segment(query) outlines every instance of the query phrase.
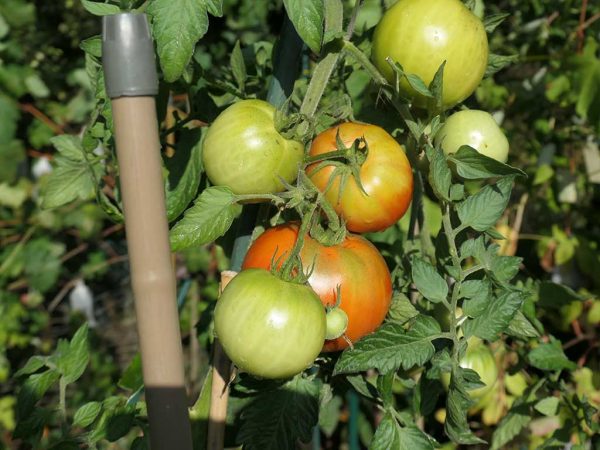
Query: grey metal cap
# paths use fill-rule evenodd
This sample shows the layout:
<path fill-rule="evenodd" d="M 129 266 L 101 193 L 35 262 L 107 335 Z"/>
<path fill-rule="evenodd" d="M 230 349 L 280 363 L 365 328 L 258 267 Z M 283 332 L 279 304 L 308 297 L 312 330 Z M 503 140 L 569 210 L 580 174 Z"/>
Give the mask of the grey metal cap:
<path fill-rule="evenodd" d="M 104 16 L 103 21 L 102 44 L 102 56 L 105 78 L 105 84 L 107 93 L 110 98 L 125 96 L 145 96 L 158 94 L 158 83 L 153 44 L 149 23 L 145 14 L 127 13 Z"/>

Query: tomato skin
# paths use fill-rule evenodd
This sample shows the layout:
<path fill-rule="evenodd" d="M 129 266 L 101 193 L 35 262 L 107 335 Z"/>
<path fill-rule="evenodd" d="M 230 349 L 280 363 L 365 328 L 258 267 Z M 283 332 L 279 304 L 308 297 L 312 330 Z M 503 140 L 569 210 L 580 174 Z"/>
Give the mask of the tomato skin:
<path fill-rule="evenodd" d="M 308 286 L 284 281 L 263 269 L 248 269 L 241 272 L 232 279 L 221 294 L 215 309 L 215 333 L 229 358 L 242 370 L 260 378 L 278 379 L 289 378 L 307 368 L 319 354 L 325 338 L 326 322 L 325 310 L 314 291 Z"/>
<path fill-rule="evenodd" d="M 406 74 L 417 74 L 428 86 L 443 61 L 446 61 L 443 83 L 443 107 L 447 109 L 462 101 L 471 95 L 482 80 L 487 66 L 489 50 L 487 36 L 482 22 L 459 0 L 400 0 L 386 12 L 377 26 L 373 38 L 372 60 L 376 66 L 392 84 L 395 80 L 395 73 L 385 59 L 389 57 L 401 65 Z M 404 78 L 399 85 L 405 94 L 414 99 L 417 106 L 426 106 L 426 99 L 415 92 L 409 85 Z"/>
<path fill-rule="evenodd" d="M 463 145 L 469 145 L 482 154 L 503 163 L 507 162 L 509 149 L 509 142 L 501 129 L 490 114 L 485 111 L 477 110 L 464 110 L 455 113 L 448 117 L 444 125 L 437 134 L 434 141 L 440 145 L 445 154 L 455 153 Z"/>
<path fill-rule="evenodd" d="M 482 399 L 494 386 L 498 378 L 498 369 L 496 361 L 493 354 L 489 348 L 484 342 L 476 338 L 470 338 L 467 350 L 460 362 L 460 367 L 472 369 L 477 372 L 485 386 L 469 391 L 469 395 L 476 399 Z"/>
<path fill-rule="evenodd" d="M 279 176 L 290 183 L 295 180 L 304 155 L 303 143 L 286 139 L 276 131 L 274 124 L 275 108 L 265 101 L 259 100 L 242 100 L 230 106 L 221 113 L 210 127 L 204 139 L 202 153 L 203 164 L 209 179 L 215 185 L 228 186 L 236 194 L 256 194 L 273 193 L 285 190 Z"/>
<path fill-rule="evenodd" d="M 345 335 L 353 342 L 374 331 L 383 321 L 389 309 L 392 293 L 391 277 L 384 259 L 373 245 L 360 235 L 349 234 L 341 244 L 327 247 L 308 236 L 305 237 L 303 249 L 300 254 L 305 272 L 312 271 L 308 281 L 325 306 L 334 306 L 336 302 L 336 288 L 340 285 L 341 301 L 339 307 L 348 315 L 348 325 Z M 251 245 L 243 264 L 244 269 L 254 267 L 266 269 L 270 268 L 271 262 L 292 249 L 298 234 L 298 226 L 294 223 L 288 223 L 268 229 Z M 342 337 L 324 342 L 323 351 L 337 351 L 348 347 L 348 343 Z"/>
<path fill-rule="evenodd" d="M 410 204 L 413 192 L 413 176 L 410 164 L 401 145 L 383 129 L 375 125 L 346 122 L 326 130 L 314 138 L 308 155 L 313 156 L 337 150 L 336 135 L 339 131 L 340 137 L 346 147 L 350 147 L 355 140 L 364 137 L 367 143 L 368 151 L 366 159 L 360 168 L 360 179 L 367 196 L 362 192 L 353 177 L 349 177 L 340 197 L 340 177 L 336 177 L 331 187 L 324 195 L 346 222 L 346 226 L 350 231 L 360 233 L 380 231 L 394 224 L 404 215 Z M 329 165 L 317 171 L 314 164 L 307 168 L 307 173 L 319 190 L 324 191 L 335 166 Z"/>

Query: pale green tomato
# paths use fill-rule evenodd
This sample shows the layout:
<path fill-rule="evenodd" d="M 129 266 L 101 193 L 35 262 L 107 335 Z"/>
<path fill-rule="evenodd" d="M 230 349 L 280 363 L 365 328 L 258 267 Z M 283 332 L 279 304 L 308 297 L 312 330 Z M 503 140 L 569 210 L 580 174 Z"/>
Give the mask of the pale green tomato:
<path fill-rule="evenodd" d="M 401 65 L 405 73 L 418 75 L 428 86 L 441 64 L 446 61 L 443 82 L 443 106 L 447 109 L 469 97 L 477 87 L 483 78 L 488 62 L 488 41 L 483 23 L 459 0 L 399 0 L 384 15 L 377 27 L 373 39 L 372 60 L 376 66 L 392 84 L 395 79 L 395 73 L 387 61 L 388 57 Z M 405 94 L 413 98 L 417 106 L 426 106 L 426 99 L 418 94 L 411 88 L 406 80 L 402 80 L 400 87 Z"/>
<path fill-rule="evenodd" d="M 467 145 L 473 148 L 482 154 L 503 163 L 507 162 L 509 149 L 509 143 L 503 132 L 490 114 L 484 111 L 478 110 L 464 110 L 453 114 L 447 119 L 443 127 L 437 134 L 435 140 L 436 144 L 440 144 L 445 154 L 449 154 L 457 152 L 461 146 Z"/>
<path fill-rule="evenodd" d="M 238 368 L 257 377 L 273 379 L 282 379 L 291 377 L 307 368 L 319 354 L 324 344 L 326 329 L 326 320 L 325 309 L 316 293 L 308 286 L 284 281 L 264 269 L 245 269 L 233 278 L 227 285 L 217 303 L 214 316 L 215 333 L 228 356 Z"/>
<path fill-rule="evenodd" d="M 327 312 L 326 319 L 326 339 L 331 340 L 336 339 L 342 336 L 345 332 L 348 326 L 348 317 L 346 313 L 341 308 L 335 307 Z"/>
<path fill-rule="evenodd" d="M 275 129 L 274 122 L 275 107 L 262 100 L 242 100 L 230 106 L 220 114 L 210 127 L 203 142 L 202 157 L 204 168 L 209 179 L 214 185 L 227 186 L 236 194 L 258 194 L 273 193 L 285 190 L 281 178 L 290 184 L 295 180 L 304 155 L 304 148 L 301 142 L 286 139 Z"/>

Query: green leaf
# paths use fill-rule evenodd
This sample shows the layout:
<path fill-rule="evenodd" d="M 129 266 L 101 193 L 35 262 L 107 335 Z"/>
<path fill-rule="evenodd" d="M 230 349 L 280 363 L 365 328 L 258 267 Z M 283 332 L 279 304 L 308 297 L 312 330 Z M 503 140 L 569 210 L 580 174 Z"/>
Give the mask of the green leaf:
<path fill-rule="evenodd" d="M 175 220 L 185 209 L 195 197 L 198 191 L 202 171 L 201 152 L 201 139 L 206 129 L 205 128 L 199 129 L 197 128 L 192 130 L 186 129 L 180 131 L 174 155 L 172 158 L 165 159 L 165 166 L 169 173 L 165 180 L 166 202 L 167 215 L 169 222 Z"/>
<path fill-rule="evenodd" d="M 542 282 L 539 286 L 538 305 L 542 307 L 549 308 L 558 309 L 575 301 L 582 301 L 585 299 L 567 286 L 560 284 L 549 282 Z"/>
<path fill-rule="evenodd" d="M 487 185 L 475 194 L 469 197 L 457 206 L 457 213 L 462 223 L 478 231 L 484 231 L 495 225 L 505 209 L 510 198 L 514 177 L 510 176 L 499 180 L 495 185 Z"/>
<path fill-rule="evenodd" d="M 432 342 L 441 332 L 440 326 L 436 320 L 429 316 L 421 315 L 416 317 L 410 329 L 406 331 L 402 326 L 396 323 L 387 323 L 381 326 L 375 333 L 365 336 L 354 345 L 354 349 L 349 349 L 343 352 L 335 367 L 334 374 L 347 373 L 353 373 L 375 368 L 381 373 L 386 373 L 401 368 L 408 369 L 415 365 L 421 366 L 433 356 L 435 350 Z"/>
<path fill-rule="evenodd" d="M 577 99 L 576 108 L 576 113 L 590 122 L 590 124 L 600 129 L 600 58 L 597 57 L 598 42 L 591 38 L 588 39 L 581 55 L 574 56 L 569 59 L 569 64 L 573 66 L 575 70 L 574 77 L 574 85 L 575 95 Z"/>
<path fill-rule="evenodd" d="M 430 263 L 421 258 L 413 258 L 412 263 L 412 275 L 413 281 L 417 289 L 425 298 L 434 303 L 438 303 L 446 300 L 448 293 L 448 285 L 442 277 Z"/>
<path fill-rule="evenodd" d="M 102 407 L 101 403 L 96 401 L 92 401 L 85 404 L 80 407 L 76 412 L 73 419 L 73 427 L 82 427 L 84 428 L 92 424 L 98 416 L 100 412 Z"/>
<path fill-rule="evenodd" d="M 467 419 L 467 411 L 472 406 L 473 402 L 470 398 L 465 388 L 464 381 L 462 377 L 462 371 L 453 369 L 451 375 L 446 405 L 446 418 L 444 426 L 446 433 L 455 443 L 468 445 L 482 443 L 486 443 L 473 434 L 469 427 Z"/>
<path fill-rule="evenodd" d="M 40 400 L 41 400 L 47 390 L 58 381 L 60 375 L 58 371 L 54 370 L 48 370 L 38 374 L 31 375 L 23 384 L 18 395 L 16 410 L 16 414 L 19 421 L 23 420 L 33 412 L 35 404 Z"/>
<path fill-rule="evenodd" d="M 36 372 L 45 365 L 47 361 L 47 357 L 44 357 L 36 355 L 31 357 L 30 357 L 26 364 L 13 375 L 16 377 L 32 374 L 32 373 Z"/>
<path fill-rule="evenodd" d="M 466 179 L 481 179 L 504 176 L 517 175 L 525 177 L 527 176 L 522 170 L 509 166 L 489 157 L 485 156 L 469 146 L 460 146 L 457 152 L 448 156 L 448 159 L 455 164 L 457 173 L 462 177 Z"/>
<path fill-rule="evenodd" d="M 567 358 L 558 340 L 554 340 L 548 343 L 543 343 L 529 352 L 528 359 L 532 366 L 541 370 L 550 371 L 563 370 L 561 369 L 572 370 L 577 368 L 576 364 Z"/>
<path fill-rule="evenodd" d="M 55 285 L 62 270 L 62 263 L 60 259 L 65 251 L 65 245 L 60 242 L 54 242 L 47 238 L 43 237 L 28 242 L 24 249 L 23 254 L 25 265 L 25 272 L 30 286 L 35 289 L 43 293 L 51 289 Z"/>
<path fill-rule="evenodd" d="M 9 143 L 15 138 L 17 129 L 17 123 L 20 117 L 20 112 L 17 103 L 12 99 L 4 94 L 0 94 L 0 148 Z"/>
<path fill-rule="evenodd" d="M 419 94 L 423 96 L 433 98 L 434 94 L 429 90 L 423 81 L 418 75 L 412 74 L 407 74 L 405 77 L 411 88 L 415 90 Z"/>
<path fill-rule="evenodd" d="M 512 55 L 499 55 L 490 53 L 488 57 L 488 63 L 485 74 L 486 78 L 491 76 L 511 64 L 519 60 L 519 55 L 516 54 Z"/>
<path fill-rule="evenodd" d="M 497 427 L 492 436 L 491 450 L 502 449 L 513 439 L 531 422 L 532 418 L 528 406 L 523 404 L 516 404 L 500 422 Z"/>
<path fill-rule="evenodd" d="M 465 298 L 462 305 L 463 312 L 472 318 L 477 317 L 484 313 L 491 299 L 491 287 L 490 282 L 486 279 L 482 280 L 469 280 L 462 282 L 459 294 L 461 298 Z"/>
<path fill-rule="evenodd" d="M 2 164 L 0 164 L 0 182 L 7 182 L 12 183 L 17 176 L 17 171 L 19 166 L 25 159 L 26 154 L 23 144 L 20 140 L 12 140 L 11 142 L 5 143 L 0 142 L 0 159 L 2 160 Z M 2 133 L 2 107 L 3 107 L 0 96 L 0 133 Z"/>
<path fill-rule="evenodd" d="M 524 301 L 523 295 L 519 292 L 505 292 L 494 300 L 489 301 L 484 311 L 474 319 L 467 320 L 464 324 L 464 333 L 467 338 L 474 335 L 483 339 L 491 341 L 498 340 L 500 333 L 505 331 L 514 316 Z"/>
<path fill-rule="evenodd" d="M 324 9 L 324 2 L 321 0 L 284 0 L 284 4 L 287 14 L 294 26 L 298 34 L 313 52 L 318 53 L 320 52 L 323 39 Z"/>
<path fill-rule="evenodd" d="M 94 36 L 84 40 L 80 44 L 80 48 L 85 52 L 97 58 L 101 58 L 102 54 L 102 43 L 101 36 Z"/>
<path fill-rule="evenodd" d="M 152 19 L 152 31 L 157 44 L 157 50 L 165 81 L 172 82 L 180 78 L 191 59 L 197 42 L 207 32 L 209 23 L 208 13 L 214 16 L 222 16 L 222 0 L 150 0 L 146 10 Z"/>
<path fill-rule="evenodd" d="M 331 437 L 338 425 L 340 420 L 340 411 L 343 404 L 343 399 L 339 396 L 334 396 L 328 401 L 321 404 L 319 414 L 319 426 L 320 428 L 326 436 Z"/>
<path fill-rule="evenodd" d="M 232 51 L 230 58 L 230 63 L 233 75 L 241 92 L 245 92 L 245 86 L 247 75 L 246 68 L 243 55 L 241 49 L 239 39 L 235 45 Z"/>
<path fill-rule="evenodd" d="M 69 344 L 59 351 L 56 358 L 57 369 L 61 374 L 67 384 L 74 382 L 82 375 L 89 361 L 88 336 L 88 326 L 85 324 L 79 328 L 71 340 Z"/>
<path fill-rule="evenodd" d="M 241 211 L 241 206 L 235 203 L 235 196 L 229 188 L 217 186 L 205 189 L 197 199 L 192 207 L 187 210 L 184 216 L 170 231 L 170 240 L 173 251 L 177 251 L 191 246 L 209 243 L 226 233 L 235 218 Z"/>
<path fill-rule="evenodd" d="M 553 416 L 557 414 L 559 403 L 560 405 L 560 399 L 557 397 L 551 396 L 553 397 L 548 397 L 541 400 L 536 403 L 534 407 L 537 411 L 546 416 Z"/>
<path fill-rule="evenodd" d="M 387 411 L 379 424 L 368 450 L 432 450 L 435 448 L 425 433 L 415 426 L 411 425 L 405 427 L 401 427 L 391 412 Z"/>
<path fill-rule="evenodd" d="M 392 298 L 392 302 L 388 314 L 389 319 L 400 324 L 404 324 L 419 314 L 418 310 L 414 307 L 410 300 L 405 295 L 401 293 L 396 293 Z"/>
<path fill-rule="evenodd" d="M 511 15 L 508 13 L 499 13 L 493 14 L 485 17 L 484 22 L 484 26 L 487 33 L 492 33 L 506 18 Z"/>
<path fill-rule="evenodd" d="M 143 379 L 141 363 L 141 356 L 139 352 L 134 355 L 134 356 L 129 364 L 123 372 L 121 377 L 117 383 L 118 386 L 124 389 L 135 391 L 139 390 L 143 385 Z"/>
<path fill-rule="evenodd" d="M 96 2 L 88 0 L 81 0 L 83 7 L 89 12 L 94 15 L 98 16 L 102 16 L 116 14 L 120 13 L 121 11 L 119 7 L 113 4 L 103 3 Z"/>
<path fill-rule="evenodd" d="M 298 375 L 278 389 L 263 391 L 241 412 L 242 422 L 238 436 L 245 449 L 252 450 L 278 450 L 290 448 L 294 448 L 298 439 L 304 442 L 310 442 L 312 431 L 318 420 L 320 384 L 316 382 Z"/>
<path fill-rule="evenodd" d="M 446 158 L 441 150 L 427 145 L 426 150 L 426 154 L 430 164 L 429 181 L 436 195 L 440 200 L 449 201 L 449 193 L 451 184 L 452 174 L 446 162 Z"/>
<path fill-rule="evenodd" d="M 521 311 L 517 311 L 505 333 L 513 336 L 523 338 L 539 337 L 541 335 L 539 333 L 531 323 L 525 316 Z"/>

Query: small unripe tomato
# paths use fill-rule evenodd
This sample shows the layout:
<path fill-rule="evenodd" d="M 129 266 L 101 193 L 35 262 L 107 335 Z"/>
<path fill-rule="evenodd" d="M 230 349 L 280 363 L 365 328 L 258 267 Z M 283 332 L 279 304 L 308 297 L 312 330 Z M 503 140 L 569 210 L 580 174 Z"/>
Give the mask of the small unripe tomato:
<path fill-rule="evenodd" d="M 325 309 L 316 293 L 308 286 L 282 280 L 264 269 L 246 269 L 239 273 L 227 284 L 216 305 L 214 316 L 215 333 L 227 355 L 238 368 L 257 377 L 272 379 L 281 379 L 291 377 L 308 367 L 319 354 L 325 340 L 326 324 Z"/>
<path fill-rule="evenodd" d="M 435 142 L 440 145 L 445 154 L 449 154 L 457 152 L 461 146 L 468 145 L 484 155 L 503 163 L 507 161 L 508 157 L 509 145 L 507 138 L 492 116 L 488 112 L 477 110 L 464 110 L 453 114 L 447 119 L 444 125 L 436 135 Z"/>
<path fill-rule="evenodd" d="M 326 340 L 331 340 L 336 339 L 342 336 L 346 330 L 348 325 L 348 317 L 346 313 L 340 308 L 336 307 L 328 311 L 326 317 Z"/>
<path fill-rule="evenodd" d="M 395 79 L 395 73 L 387 61 L 388 57 L 402 66 L 405 73 L 418 75 L 426 85 L 430 83 L 441 64 L 445 61 L 442 101 L 445 109 L 449 108 L 470 96 L 478 86 L 484 76 L 488 60 L 488 41 L 483 23 L 459 0 L 400 0 L 387 11 L 377 26 L 373 38 L 372 60 L 376 66 L 392 84 Z M 424 107 L 428 101 L 411 87 L 403 78 L 399 87 L 405 94 L 414 99 L 417 106 Z"/>
<path fill-rule="evenodd" d="M 304 155 L 303 143 L 285 138 L 275 129 L 274 120 L 275 108 L 267 102 L 260 100 L 241 100 L 224 110 L 211 125 L 204 139 L 202 150 L 202 160 L 208 178 L 214 185 L 227 186 L 236 194 L 256 194 L 273 193 L 285 190 L 281 178 L 290 184 L 295 180 Z"/>

